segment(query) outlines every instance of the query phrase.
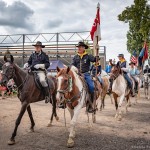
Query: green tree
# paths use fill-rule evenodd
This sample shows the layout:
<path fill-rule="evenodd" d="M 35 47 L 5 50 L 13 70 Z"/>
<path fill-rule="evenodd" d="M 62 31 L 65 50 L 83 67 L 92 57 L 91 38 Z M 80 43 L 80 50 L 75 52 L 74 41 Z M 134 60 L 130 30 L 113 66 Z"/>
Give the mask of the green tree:
<path fill-rule="evenodd" d="M 122 13 L 118 15 L 118 20 L 121 21 L 126 22 L 124 23 L 129 23 L 129 30 L 127 33 L 127 48 L 130 53 L 134 52 L 133 51 L 133 50 L 137 50 L 138 54 L 140 52 L 144 42 L 145 41 L 150 44 L 149 42 L 150 40 L 150 5 L 148 4 L 148 0 L 134 0 L 134 4 L 129 7 L 130 6 L 126 7 L 126 8 Z"/>

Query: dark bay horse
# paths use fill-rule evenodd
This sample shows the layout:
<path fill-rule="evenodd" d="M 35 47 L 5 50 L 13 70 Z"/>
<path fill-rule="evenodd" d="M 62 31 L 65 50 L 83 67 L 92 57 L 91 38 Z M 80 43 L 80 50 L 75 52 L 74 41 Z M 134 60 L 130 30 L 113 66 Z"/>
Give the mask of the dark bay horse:
<path fill-rule="evenodd" d="M 9 80 L 9 79 L 13 78 L 16 85 L 17 85 L 18 91 L 18 98 L 20 99 L 22 106 L 18 117 L 16 121 L 14 130 L 10 139 L 8 142 L 9 145 L 11 145 L 15 144 L 15 137 L 17 134 L 17 130 L 23 116 L 26 110 L 27 110 L 31 123 L 31 127 L 30 129 L 33 133 L 34 129 L 35 123 L 33 118 L 31 109 L 30 104 L 31 103 L 37 102 L 43 100 L 44 100 L 45 97 L 43 93 L 35 84 L 34 78 L 33 74 L 28 74 L 30 73 L 26 72 L 20 68 L 15 64 L 13 63 L 14 59 L 12 55 L 9 55 L 12 57 L 6 58 L 8 57 L 4 56 L 4 60 L 5 62 L 2 68 L 2 81 L 1 79 L 2 84 L 6 85 Z M 54 78 L 48 78 L 49 86 L 52 99 L 52 105 L 53 105 L 51 118 L 50 122 L 52 123 L 53 117 L 54 115 L 57 121 L 58 119 L 58 117 L 56 111 L 56 87 L 57 83 L 55 82 Z"/>

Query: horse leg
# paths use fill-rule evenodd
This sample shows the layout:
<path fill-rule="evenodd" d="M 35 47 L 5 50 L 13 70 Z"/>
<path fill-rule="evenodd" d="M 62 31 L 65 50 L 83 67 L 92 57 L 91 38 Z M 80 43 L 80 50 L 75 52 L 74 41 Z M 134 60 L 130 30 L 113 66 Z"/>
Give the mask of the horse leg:
<path fill-rule="evenodd" d="M 52 112 L 51 116 L 50 121 L 47 126 L 48 127 L 52 126 L 53 118 L 55 115 L 55 118 L 58 122 L 59 118 L 57 115 L 56 108 L 56 98 L 54 94 L 52 96 Z"/>
<path fill-rule="evenodd" d="M 119 117 L 118 116 L 118 108 L 117 95 L 115 94 L 113 94 L 114 100 L 115 101 L 116 113 L 115 118 Z"/>
<path fill-rule="evenodd" d="M 127 114 L 128 110 L 130 99 L 129 101 L 130 98 L 129 93 L 126 97 L 127 102 L 126 107 L 126 112 Z"/>
<path fill-rule="evenodd" d="M 74 146 L 74 140 L 73 140 L 75 133 L 74 129 L 77 121 L 77 119 L 79 115 L 80 111 L 82 107 L 81 103 L 80 105 L 79 103 L 74 109 L 74 114 L 70 123 L 70 131 L 69 138 L 67 142 L 67 147 L 71 148 L 72 147 Z"/>
<path fill-rule="evenodd" d="M 22 104 L 22 106 L 18 117 L 16 121 L 14 130 L 10 139 L 8 142 L 9 145 L 11 145 L 15 144 L 15 137 L 17 134 L 17 130 L 23 116 L 26 110 L 28 103 L 24 101 Z"/>
<path fill-rule="evenodd" d="M 113 104 L 113 99 L 111 94 L 109 94 L 111 100 L 111 104 Z"/>
<path fill-rule="evenodd" d="M 30 105 L 28 105 L 27 110 L 31 123 L 31 126 L 30 131 L 33 132 L 34 132 L 34 128 L 35 124 L 32 113 Z"/>

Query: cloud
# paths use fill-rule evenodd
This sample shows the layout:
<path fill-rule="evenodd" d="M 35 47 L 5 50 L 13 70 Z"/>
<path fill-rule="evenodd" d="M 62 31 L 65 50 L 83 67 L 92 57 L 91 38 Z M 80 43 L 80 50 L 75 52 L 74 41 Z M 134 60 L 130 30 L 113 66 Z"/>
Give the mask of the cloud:
<path fill-rule="evenodd" d="M 6 5 L 8 4 L 3 1 L 0 1 L 0 26 L 12 28 L 30 29 L 32 29 L 33 26 L 31 25 L 30 18 L 33 14 L 34 13 L 33 10 L 28 7 L 23 3 L 18 1 L 16 1 L 10 5 Z"/>
<path fill-rule="evenodd" d="M 61 19 L 56 19 L 52 20 L 51 19 L 47 20 L 47 26 L 46 24 L 47 28 L 53 28 L 51 29 L 56 28 L 60 27 L 63 22 Z"/>
<path fill-rule="evenodd" d="M 132 5 L 134 0 L 128 0 L 124 1 L 118 0 L 113 1 L 109 0 L 102 1 L 98 0 L 73 0 L 75 1 L 67 0 L 20 0 L 16 2 L 12 0 L 6 0 L 5 1 L 0 0 L 0 29 L 3 28 L 0 32 L 4 34 L 25 33 L 47 33 L 62 32 L 66 32 L 73 31 L 71 32 L 84 31 L 90 31 L 96 14 L 96 6 L 98 2 L 100 2 L 101 12 L 100 10 L 101 16 L 101 31 L 102 39 L 100 42 L 100 46 L 106 46 L 106 53 L 107 59 L 111 58 L 115 58 L 120 53 L 124 53 L 128 60 L 130 55 L 127 51 L 126 40 L 126 34 L 128 30 L 128 24 L 118 21 L 117 16 L 128 6 Z"/>

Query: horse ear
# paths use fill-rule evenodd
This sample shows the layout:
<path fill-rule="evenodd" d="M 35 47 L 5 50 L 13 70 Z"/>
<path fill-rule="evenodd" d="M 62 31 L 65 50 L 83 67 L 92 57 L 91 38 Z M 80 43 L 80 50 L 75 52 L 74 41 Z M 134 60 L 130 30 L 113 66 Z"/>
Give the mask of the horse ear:
<path fill-rule="evenodd" d="M 14 59 L 12 55 L 9 54 L 7 55 L 8 54 L 4 55 L 4 61 L 7 62 L 13 63 L 14 61 Z"/>
<path fill-rule="evenodd" d="M 70 71 L 70 67 L 68 65 L 67 69 L 67 73 Z"/>
<path fill-rule="evenodd" d="M 8 62 L 7 59 L 6 54 L 4 57 L 4 61 L 7 62 Z"/>
<path fill-rule="evenodd" d="M 14 58 L 11 54 L 10 56 L 10 60 L 12 64 L 14 62 Z"/>
<path fill-rule="evenodd" d="M 57 68 L 57 72 L 61 71 L 59 70 L 61 69 L 57 66 L 56 70 Z"/>

